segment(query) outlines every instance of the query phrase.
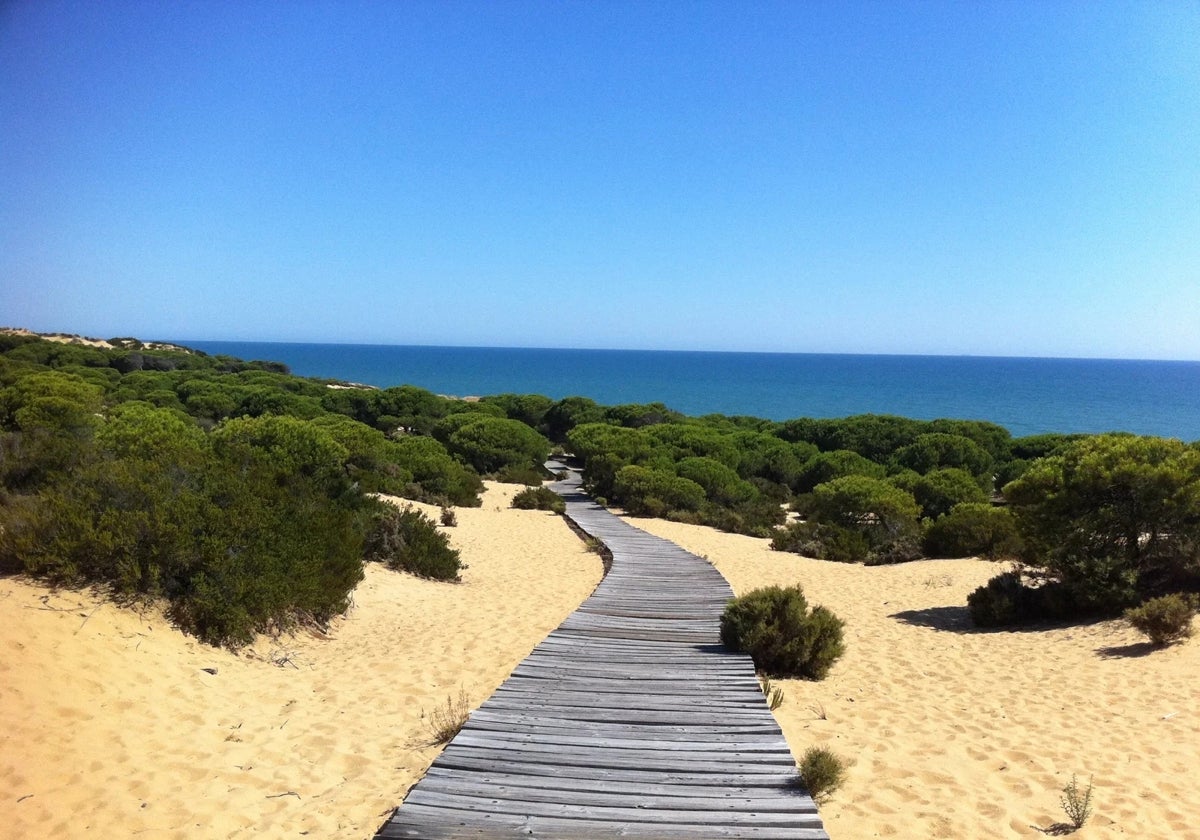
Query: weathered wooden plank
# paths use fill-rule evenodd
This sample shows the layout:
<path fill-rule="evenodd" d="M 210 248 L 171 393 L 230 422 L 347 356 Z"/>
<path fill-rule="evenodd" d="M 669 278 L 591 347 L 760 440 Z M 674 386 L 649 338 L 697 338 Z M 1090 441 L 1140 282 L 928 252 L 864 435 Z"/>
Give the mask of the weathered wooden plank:
<path fill-rule="evenodd" d="M 495 713 L 482 709 L 474 713 L 465 728 L 483 728 L 493 730 L 507 726 L 517 729 L 526 727 L 535 730 L 542 725 L 549 731 L 558 729 L 609 734 L 618 733 L 630 733 L 636 735 L 651 735 L 659 739 L 701 737 L 720 734 L 741 735 L 779 734 L 778 726 L 747 718 L 726 722 L 716 725 L 692 724 L 644 725 L 598 721 L 585 722 L 567 718 L 556 720 L 545 716 L 506 710 Z"/>
<path fill-rule="evenodd" d="M 679 783 L 668 785 L 633 781 L 603 780 L 565 776 L 544 776 L 504 773 L 489 774 L 486 781 L 473 780 L 462 773 L 432 766 L 424 778 L 450 785 L 477 785 L 482 791 L 491 788 L 530 788 L 540 791 L 551 791 L 563 795 L 574 793 L 613 795 L 626 794 L 686 798 L 693 797 L 715 800 L 724 799 L 732 801 L 759 799 L 787 802 L 789 808 L 794 802 L 799 809 L 814 808 L 811 798 L 794 785 L 786 784 L 760 786 L 690 785 Z"/>
<path fill-rule="evenodd" d="M 796 783 L 795 770 L 788 772 L 742 772 L 735 767 L 726 767 L 720 772 L 700 772 L 673 767 L 667 771 L 648 768 L 611 767 L 529 761 L 522 761 L 518 767 L 503 759 L 473 755 L 457 750 L 446 750 L 432 766 L 443 770 L 485 775 L 489 777 L 510 772 L 533 777 L 566 778 L 582 778 L 600 782 L 614 781 L 664 785 L 778 788 Z"/>
<path fill-rule="evenodd" d="M 641 683 L 623 683 L 617 686 L 603 686 L 595 681 L 550 685 L 544 680 L 520 680 L 518 684 L 496 692 L 491 699 L 501 699 L 531 701 L 546 699 L 571 704 L 581 702 L 591 706 L 605 703 L 621 705 L 633 702 L 643 702 L 667 705 L 672 708 L 681 707 L 704 706 L 708 707 L 749 706 L 761 701 L 761 695 L 756 692 L 717 692 L 707 695 L 699 691 L 688 693 L 674 691 L 649 693 L 639 690 Z"/>
<path fill-rule="evenodd" d="M 610 756 L 617 759 L 665 759 L 673 761 L 715 764 L 728 760 L 752 763 L 766 763 L 786 769 L 795 765 L 786 743 L 762 744 L 738 744 L 736 752 L 732 751 L 729 744 L 708 745 L 692 742 L 648 742 L 631 739 L 560 739 L 552 742 L 530 738 L 497 738 L 490 733 L 470 731 L 464 729 L 456 740 L 460 746 L 472 746 L 488 749 L 503 747 L 524 755 L 552 754 L 556 756 L 573 755 L 588 757 L 597 756 Z"/>
<path fill-rule="evenodd" d="M 449 753 L 497 763 L 510 769 L 525 763 L 617 770 L 622 769 L 649 770 L 695 774 L 706 773 L 720 775 L 731 773 L 746 775 L 762 774 L 779 775 L 795 765 L 779 757 L 748 753 L 700 754 L 696 759 L 675 753 L 667 754 L 660 751 L 612 750 L 597 749 L 574 752 L 559 750 L 508 750 L 497 744 L 494 748 L 457 743 L 453 751 L 448 749 L 439 757 L 439 761 Z"/>
<path fill-rule="evenodd" d="M 778 726 L 747 718 L 714 725 L 682 724 L 660 725 L 643 725 L 597 721 L 585 722 L 568 718 L 556 719 L 530 713 L 516 713 L 510 710 L 495 713 L 482 709 L 474 713 L 465 728 L 476 728 L 502 731 L 506 727 L 512 727 L 513 731 L 538 730 L 542 728 L 549 732 L 560 730 L 608 734 L 618 733 L 643 734 L 660 739 L 706 737 L 729 734 L 735 742 L 740 736 L 769 734 L 775 737 L 779 732 Z"/>
<path fill-rule="evenodd" d="M 516 709 L 521 704 L 534 704 L 543 703 L 559 706 L 577 706 L 587 708 L 635 708 L 660 711 L 670 711 L 678 709 L 694 711 L 701 709 L 735 711 L 751 708 L 762 700 L 756 697 L 730 696 L 722 698 L 703 698 L 700 694 L 687 698 L 677 695 L 646 694 L 634 691 L 623 693 L 604 693 L 581 691 L 554 690 L 545 692 L 529 692 L 507 691 L 502 694 L 496 694 L 487 702 L 492 709 L 504 708 L 503 703 Z"/>
<path fill-rule="evenodd" d="M 716 819 L 728 826 L 753 825 L 804 828 L 819 827 L 821 823 L 814 811 L 772 811 L 761 808 L 729 810 L 714 816 L 712 809 L 700 810 L 682 807 L 675 809 L 592 804 L 586 805 L 537 801 L 530 799 L 511 800 L 500 797 L 482 797 L 445 793 L 419 787 L 410 792 L 407 802 L 416 805 L 451 808 L 491 815 L 508 814 L 521 817 L 536 816 L 561 819 L 573 818 L 599 822 L 641 822 L 674 825 L 706 825 Z M 753 800 L 760 806 L 764 800 Z"/>
<path fill-rule="evenodd" d="M 569 820 L 482 813 L 448 808 L 435 808 L 414 804 L 409 812 L 418 823 L 400 820 L 399 811 L 377 836 L 382 840 L 464 840 L 472 838 L 546 837 L 579 840 L 610 840 L 615 837 L 631 840 L 662 840 L 666 838 L 685 840 L 708 838 L 748 838 L 760 840 L 828 840 L 828 834 L 821 828 L 808 828 L 740 825 L 726 826 L 717 824 L 693 825 L 641 823 L 637 822 L 618 823 L 595 820 Z"/>
<path fill-rule="evenodd" d="M 471 743 L 470 736 L 474 735 L 478 738 L 485 738 L 492 743 L 544 745 L 575 747 L 600 747 L 612 749 L 631 748 L 661 750 L 676 750 L 684 752 L 720 752 L 729 748 L 729 741 L 705 741 L 698 738 L 691 738 L 683 741 L 653 738 L 626 738 L 601 735 L 559 735 L 542 738 L 525 733 L 474 733 L 466 727 L 463 731 L 463 743 Z M 751 751 L 780 753 L 790 758 L 789 748 L 783 738 L 771 739 L 764 738 L 757 740 L 738 740 L 738 749 L 744 752 Z"/>

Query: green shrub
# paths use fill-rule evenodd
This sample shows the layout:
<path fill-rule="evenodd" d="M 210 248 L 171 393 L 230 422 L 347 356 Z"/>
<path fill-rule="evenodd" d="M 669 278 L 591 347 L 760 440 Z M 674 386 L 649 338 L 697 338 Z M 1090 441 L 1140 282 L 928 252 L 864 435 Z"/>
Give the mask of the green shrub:
<path fill-rule="evenodd" d="M 366 560 L 382 562 L 392 569 L 411 573 L 418 576 L 440 580 L 458 581 L 461 565 L 459 552 L 450 547 L 448 537 L 437 530 L 433 521 L 419 511 L 409 508 L 401 509 L 390 507 L 377 515 L 365 541 L 364 556 Z"/>
<path fill-rule="evenodd" d="M 563 498 L 547 487 L 530 487 L 521 491 L 514 496 L 511 504 L 513 508 L 528 510 L 543 510 L 561 514 L 566 512 L 566 504 Z"/>
<path fill-rule="evenodd" d="M 198 430 L 161 409 L 135 407 L 114 414 L 99 436 L 100 450 L 94 460 L 15 504 L 0 505 L 0 566 L 61 581 L 104 583 L 120 599 L 162 596 L 170 601 L 169 612 L 180 628 L 209 643 L 236 646 L 249 642 L 257 632 L 311 620 L 320 623 L 345 610 L 349 593 L 362 576 L 361 496 L 346 495 L 344 487 L 317 474 L 306 475 L 298 461 L 285 468 L 247 439 L 218 453 Z"/>
<path fill-rule="evenodd" d="M 1135 628 L 1150 638 L 1155 645 L 1164 646 L 1190 637 L 1193 633 L 1192 618 L 1197 609 L 1195 600 L 1179 594 L 1170 594 L 1146 601 L 1138 607 L 1126 610 L 1124 616 Z"/>
<path fill-rule="evenodd" d="M 852 475 L 861 475 L 881 479 L 885 476 L 885 467 L 855 452 L 846 450 L 835 450 L 828 452 L 821 452 L 811 457 L 800 469 L 793 482 L 792 489 L 799 493 L 809 493 L 817 486 L 839 478 Z"/>
<path fill-rule="evenodd" d="M 974 624 L 980 627 L 993 627 L 1009 625 L 1024 619 L 1028 613 L 1029 591 L 1023 584 L 1019 573 L 1009 571 L 993 577 L 984 585 L 973 591 L 968 597 L 968 605 Z"/>
<path fill-rule="evenodd" d="M 485 413 L 471 412 L 446 418 L 437 426 L 447 432 L 443 441 L 450 452 L 482 474 L 499 474 L 507 468 L 535 469 L 546 460 L 550 451 L 550 442 L 535 430 L 519 421 L 489 415 Z"/>
<path fill-rule="evenodd" d="M 986 503 L 987 495 L 972 474 L 960 468 L 943 468 L 930 471 L 924 475 L 918 475 L 912 482 L 912 486 L 907 488 L 913 495 L 921 508 L 923 516 L 934 519 L 947 513 L 956 506 L 965 503 Z"/>
<path fill-rule="evenodd" d="M 918 540 L 910 535 L 901 535 L 878 546 L 870 552 L 865 561 L 866 565 L 870 566 L 889 565 L 914 561 L 922 558 L 923 554 Z"/>
<path fill-rule="evenodd" d="M 456 513 L 451 507 L 442 507 L 440 511 L 440 521 L 443 527 L 455 527 L 458 523 Z"/>
<path fill-rule="evenodd" d="M 845 780 L 845 764 L 843 760 L 827 748 L 811 747 L 805 751 L 798 768 L 801 782 L 818 805 L 828 800 L 837 789 L 841 787 Z"/>
<path fill-rule="evenodd" d="M 662 470 L 631 465 L 623 467 L 617 473 L 613 488 L 613 498 L 633 516 L 665 516 L 669 510 L 698 510 L 705 501 L 704 491 L 701 486 L 690 480 Z"/>
<path fill-rule="evenodd" d="M 855 563 L 865 563 L 870 553 L 870 544 L 866 536 L 856 530 L 829 523 L 797 522 L 774 532 L 771 543 L 773 549 L 795 553 L 808 557 L 836 562 Z"/>
<path fill-rule="evenodd" d="M 927 527 L 923 539 L 924 550 L 930 557 L 966 557 L 977 556 L 992 560 L 1015 557 L 1020 553 L 1022 545 L 1013 516 L 1008 510 L 985 503 L 966 503 L 957 505 Z"/>
<path fill-rule="evenodd" d="M 721 618 L 721 641 L 731 649 L 750 653 L 757 670 L 772 676 L 820 679 L 826 675 L 834 662 L 844 653 L 843 632 L 844 622 L 824 607 L 809 608 L 800 585 L 787 588 L 774 586 L 756 590 L 730 601 Z"/>
<path fill-rule="evenodd" d="M 815 521 L 833 524 L 859 531 L 874 545 L 879 545 L 903 535 L 913 535 L 919 531 L 918 517 L 919 508 L 911 493 L 879 479 L 858 475 L 850 475 L 821 484 L 814 489 L 810 503 L 811 518 Z"/>
<path fill-rule="evenodd" d="M 495 474 L 495 479 L 501 483 L 520 484 L 532 487 L 540 486 L 546 477 L 545 470 L 528 466 L 518 466 L 510 465 L 503 468 Z"/>

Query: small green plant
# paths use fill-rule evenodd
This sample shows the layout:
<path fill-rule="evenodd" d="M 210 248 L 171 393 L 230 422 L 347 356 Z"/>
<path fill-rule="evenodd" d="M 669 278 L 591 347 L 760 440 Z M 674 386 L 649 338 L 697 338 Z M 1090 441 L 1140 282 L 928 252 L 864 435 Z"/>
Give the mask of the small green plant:
<path fill-rule="evenodd" d="M 390 568 L 437 580 L 458 581 L 461 567 L 460 553 L 450 547 L 448 537 L 437 530 L 435 523 L 421 512 L 411 508 L 399 509 L 390 507 L 377 515 L 365 541 L 364 558 L 369 561 L 383 562 Z"/>
<path fill-rule="evenodd" d="M 1093 807 L 1091 803 L 1093 787 L 1091 777 L 1086 789 L 1081 792 L 1077 785 L 1076 777 L 1073 773 L 1070 783 L 1065 786 L 1060 800 L 1063 808 L 1072 826 L 1076 829 L 1082 828 L 1091 815 Z"/>
<path fill-rule="evenodd" d="M 445 527 L 455 527 L 458 523 L 455 511 L 449 507 L 442 507 L 440 513 L 440 522 Z"/>
<path fill-rule="evenodd" d="M 815 802 L 821 804 L 828 800 L 845 781 L 845 762 L 829 749 L 821 747 L 810 747 L 805 751 L 798 769 L 801 782 Z"/>
<path fill-rule="evenodd" d="M 1156 646 L 1165 646 L 1177 641 L 1181 641 L 1193 635 L 1192 618 L 1196 610 L 1196 604 L 1191 598 L 1178 594 L 1170 594 L 1146 601 L 1141 606 L 1126 610 L 1124 616 L 1135 628 L 1147 636 Z"/>
<path fill-rule="evenodd" d="M 588 536 L 584 538 L 584 543 L 587 550 L 597 554 L 603 554 L 605 547 L 603 543 L 599 540 L 597 538 Z"/>
<path fill-rule="evenodd" d="M 760 675 L 760 688 L 767 700 L 768 706 L 771 711 L 778 709 L 784 702 L 785 696 L 782 688 L 774 685 L 770 675 Z"/>
<path fill-rule="evenodd" d="M 550 511 L 560 514 L 565 513 L 566 507 L 565 500 L 547 487 L 529 487 L 515 494 L 512 500 L 511 506 L 517 509 Z"/>
<path fill-rule="evenodd" d="M 836 660 L 844 653 L 843 630 L 844 622 L 826 608 L 817 605 L 810 610 L 799 584 L 788 588 L 774 586 L 758 589 L 730 601 L 721 617 L 720 632 L 722 643 L 734 650 L 749 653 L 757 669 L 772 676 L 822 679 Z"/>
<path fill-rule="evenodd" d="M 464 726 L 469 716 L 469 698 L 462 688 L 456 698 L 448 695 L 445 705 L 435 707 L 429 715 L 421 714 L 425 719 L 431 735 L 432 744 L 444 744 L 453 739 Z"/>

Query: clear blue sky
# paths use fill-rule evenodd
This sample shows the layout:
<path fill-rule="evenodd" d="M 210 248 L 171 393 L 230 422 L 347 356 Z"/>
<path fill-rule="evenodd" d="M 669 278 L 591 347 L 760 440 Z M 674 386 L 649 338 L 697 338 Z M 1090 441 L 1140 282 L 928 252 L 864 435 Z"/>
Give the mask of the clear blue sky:
<path fill-rule="evenodd" d="M 0 4 L 0 324 L 103 336 L 414 344 L 1125 357 L 1200 359 L 1200 2 L 576 2 L 327 2 L 8 0 Z"/>

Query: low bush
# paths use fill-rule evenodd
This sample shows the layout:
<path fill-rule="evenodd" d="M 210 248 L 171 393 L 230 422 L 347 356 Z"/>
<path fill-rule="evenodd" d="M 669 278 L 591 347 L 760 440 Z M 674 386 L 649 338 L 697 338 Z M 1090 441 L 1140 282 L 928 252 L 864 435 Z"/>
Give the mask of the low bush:
<path fill-rule="evenodd" d="M 1012 571 L 996 576 L 968 596 L 968 604 L 974 623 L 981 627 L 993 627 L 1043 621 L 1057 621 L 1090 617 L 1119 615 L 1136 598 L 1127 578 L 1117 564 L 1102 558 L 1078 560 L 1081 571 L 1064 580 L 1051 580 L 1036 586 L 1028 585 L 1020 572 Z"/>
<path fill-rule="evenodd" d="M 511 506 L 518 509 L 531 510 L 543 510 L 561 514 L 565 513 L 566 505 L 564 499 L 547 487 L 530 487 L 517 493 L 512 500 Z"/>
<path fill-rule="evenodd" d="M 808 522 L 797 522 L 775 532 L 771 541 L 771 547 L 776 550 L 792 552 L 803 556 L 839 562 L 854 563 L 866 562 L 870 549 L 870 544 L 866 536 L 858 531 L 832 524 Z"/>
<path fill-rule="evenodd" d="M 731 649 L 748 653 L 752 658 L 757 670 L 771 676 L 822 679 L 836 660 L 844 653 L 843 630 L 844 622 L 824 607 L 816 606 L 810 610 L 799 584 L 788 588 L 775 586 L 758 589 L 730 601 L 721 617 L 720 632 L 722 642 Z"/>
<path fill-rule="evenodd" d="M 419 511 L 409 508 L 401 509 L 390 506 L 377 514 L 365 541 L 364 554 L 365 560 L 385 563 L 391 569 L 408 572 L 418 576 L 439 580 L 458 581 L 461 567 L 460 555 L 458 551 L 450 547 L 448 538 L 438 530 L 433 521 Z"/>
<path fill-rule="evenodd" d="M 1009 571 L 993 577 L 984 585 L 971 592 L 968 597 L 968 605 L 974 625 L 981 627 L 992 627 L 1010 625 L 1024 619 L 1028 611 L 1029 589 L 1024 586 L 1019 573 Z"/>
<path fill-rule="evenodd" d="M 1022 546 L 1014 518 L 1008 510 L 985 503 L 963 503 L 955 506 L 947 513 L 939 517 L 927 527 L 923 539 L 924 550 L 930 557 L 967 557 L 976 556 L 993 560 L 1018 556 Z"/>
<path fill-rule="evenodd" d="M 509 465 L 494 475 L 499 482 L 511 484 L 521 484 L 532 487 L 540 486 L 547 476 L 544 470 L 526 466 L 513 466 Z"/>
<path fill-rule="evenodd" d="M 1126 610 L 1124 616 L 1132 626 L 1147 636 L 1155 645 L 1165 646 L 1192 636 L 1192 619 L 1197 607 L 1196 600 L 1179 594 L 1170 594 L 1146 601 L 1138 607 Z"/>
<path fill-rule="evenodd" d="M 456 512 L 451 507 L 443 507 L 440 511 L 440 521 L 443 527 L 454 527 L 458 525 Z"/>
<path fill-rule="evenodd" d="M 840 788 L 845 780 L 845 762 L 828 748 L 811 747 L 805 751 L 798 769 L 801 782 L 818 805 L 828 800 L 836 790 Z"/>
<path fill-rule="evenodd" d="M 860 530 L 830 523 L 798 522 L 773 532 L 771 545 L 773 549 L 797 553 L 803 556 L 843 563 L 862 563 L 866 565 L 887 565 L 920 559 L 923 555 L 919 544 L 912 535 L 901 534 L 873 546 L 867 536 Z"/>
<path fill-rule="evenodd" d="M 919 542 L 914 536 L 902 535 L 886 542 L 870 552 L 865 561 L 867 566 L 889 565 L 914 561 L 922 558 L 923 554 Z"/>

